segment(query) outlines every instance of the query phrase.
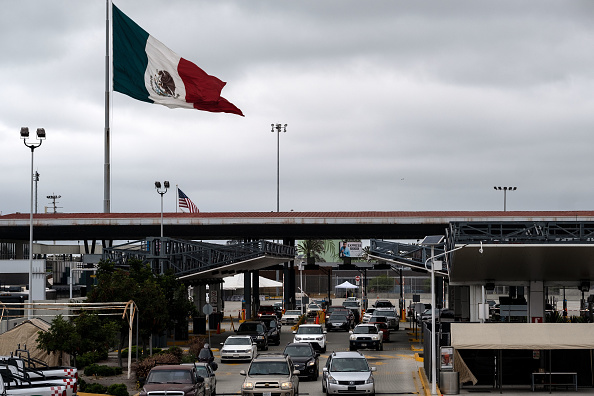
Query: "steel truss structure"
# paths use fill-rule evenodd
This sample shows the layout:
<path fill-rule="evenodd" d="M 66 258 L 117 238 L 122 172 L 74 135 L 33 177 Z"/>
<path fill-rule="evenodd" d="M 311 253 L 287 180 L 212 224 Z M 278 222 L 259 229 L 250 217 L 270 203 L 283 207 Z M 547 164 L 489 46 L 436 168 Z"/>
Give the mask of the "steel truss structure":
<path fill-rule="evenodd" d="M 108 248 L 103 249 L 103 259 L 112 261 L 119 266 L 125 266 L 129 259 L 137 259 L 150 264 L 153 271 L 163 273 L 168 269 L 172 269 L 176 277 L 217 269 L 231 264 L 235 264 L 261 257 L 270 257 L 281 259 L 292 260 L 295 256 L 295 247 L 262 240 L 229 245 L 225 245 L 176 239 L 165 237 L 149 237 L 144 240 L 140 240 Z"/>

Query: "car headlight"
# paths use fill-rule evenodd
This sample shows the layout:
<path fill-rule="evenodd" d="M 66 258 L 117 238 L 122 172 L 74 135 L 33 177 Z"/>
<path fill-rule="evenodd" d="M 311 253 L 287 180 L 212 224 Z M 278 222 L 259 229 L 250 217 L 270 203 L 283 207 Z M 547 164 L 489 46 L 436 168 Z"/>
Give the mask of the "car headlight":
<path fill-rule="evenodd" d="M 245 353 L 249 353 L 251 350 L 251 348 L 246 349 L 244 351 Z"/>
<path fill-rule="evenodd" d="M 367 384 L 371 384 L 374 383 L 374 377 L 370 375 L 368 379 L 364 382 Z"/>
<path fill-rule="evenodd" d="M 254 384 L 251 382 L 244 382 L 242 386 L 242 389 L 246 389 L 247 390 L 252 389 L 254 388 Z"/>
<path fill-rule="evenodd" d="M 296 342 L 299 342 L 301 339 L 301 337 L 297 336 L 294 337 L 294 338 Z"/>
<path fill-rule="evenodd" d="M 374 340 L 379 340 L 380 339 L 379 335 L 373 335 L 372 338 Z"/>
<path fill-rule="evenodd" d="M 264 336 L 259 335 L 258 337 L 257 335 L 257 339 L 264 339 Z"/>
<path fill-rule="evenodd" d="M 286 382 L 282 382 L 281 385 L 281 389 L 285 390 L 290 389 L 291 389 L 293 385 L 292 382 L 288 381 Z"/>
<path fill-rule="evenodd" d="M 315 360 L 311 360 L 307 362 L 307 366 L 311 366 L 315 365 Z"/>
<path fill-rule="evenodd" d="M 336 378 L 335 380 L 332 376 L 329 375 L 328 378 L 328 382 L 331 384 L 337 384 Z"/>
<path fill-rule="evenodd" d="M 317 337 L 316 340 L 319 341 L 323 340 L 323 337 Z"/>
<path fill-rule="evenodd" d="M 356 336 L 354 335 L 350 335 L 349 339 L 350 337 L 350 340 L 356 340 Z"/>

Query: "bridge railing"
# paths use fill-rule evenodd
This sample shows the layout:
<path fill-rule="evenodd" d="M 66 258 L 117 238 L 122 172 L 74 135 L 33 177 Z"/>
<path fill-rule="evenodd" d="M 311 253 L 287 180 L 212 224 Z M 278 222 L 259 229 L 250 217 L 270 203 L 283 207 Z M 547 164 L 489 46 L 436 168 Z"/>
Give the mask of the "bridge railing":
<path fill-rule="evenodd" d="M 295 258 L 295 247 L 262 240 L 229 245 L 221 245 L 204 242 L 189 241 L 170 238 L 150 237 L 145 240 L 141 240 L 113 247 L 104 249 L 103 259 L 110 260 L 119 265 L 125 265 L 128 260 L 132 258 L 151 263 L 153 270 L 157 272 L 163 272 L 170 268 L 178 276 L 209 270 L 222 266 L 264 256 L 291 259 Z"/>

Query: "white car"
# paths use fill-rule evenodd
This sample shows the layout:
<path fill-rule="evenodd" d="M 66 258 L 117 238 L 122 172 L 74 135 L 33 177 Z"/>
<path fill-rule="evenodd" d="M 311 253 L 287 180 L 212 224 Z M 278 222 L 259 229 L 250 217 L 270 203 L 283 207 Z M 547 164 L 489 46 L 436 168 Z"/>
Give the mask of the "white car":
<path fill-rule="evenodd" d="M 306 313 L 308 317 L 315 317 L 318 313 L 319 311 L 323 311 L 322 307 L 319 305 L 315 303 L 309 303 L 306 309 Z"/>
<path fill-rule="evenodd" d="M 224 343 L 221 343 L 222 347 L 220 353 L 221 362 L 229 360 L 252 360 L 257 354 L 257 346 L 249 335 L 240 335 L 232 336 L 234 335 L 228 337 Z"/>
<path fill-rule="evenodd" d="M 326 332 L 320 324 L 303 324 L 295 331 L 293 331 L 295 343 L 303 342 L 307 342 L 311 343 L 314 349 L 318 349 L 322 351 L 322 352 L 326 352 Z"/>
<path fill-rule="evenodd" d="M 378 351 L 383 350 L 383 332 L 373 324 L 359 324 L 350 332 L 349 343 L 350 351 L 356 351 L 357 349 L 364 348 L 376 349 Z"/>
<path fill-rule="evenodd" d="M 369 322 L 369 319 L 372 315 L 375 310 L 375 308 L 371 308 L 370 306 L 365 312 L 362 318 L 362 322 L 365 323 Z"/>
<path fill-rule="evenodd" d="M 298 322 L 301 315 L 301 311 L 299 310 L 287 310 L 283 315 L 281 318 L 281 323 L 282 325 L 295 324 Z"/>

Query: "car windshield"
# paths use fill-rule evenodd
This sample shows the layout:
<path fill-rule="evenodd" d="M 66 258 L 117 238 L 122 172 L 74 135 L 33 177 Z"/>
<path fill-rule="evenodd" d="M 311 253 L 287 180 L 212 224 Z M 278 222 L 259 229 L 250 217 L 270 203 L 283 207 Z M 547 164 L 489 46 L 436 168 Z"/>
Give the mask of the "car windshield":
<path fill-rule="evenodd" d="M 246 322 L 242 323 L 239 329 L 239 331 L 248 331 L 263 332 L 264 330 L 262 324 L 258 323 L 249 323 Z"/>
<path fill-rule="evenodd" d="M 155 371 L 151 371 L 147 379 L 146 383 L 158 383 L 191 384 L 192 380 L 191 372 L 187 370 L 159 370 Z"/>
<path fill-rule="evenodd" d="M 196 366 L 196 368 L 198 375 L 204 378 L 207 378 L 208 376 L 208 372 L 205 366 Z"/>
<path fill-rule="evenodd" d="M 322 334 L 323 332 L 321 326 L 314 326 L 311 327 L 307 326 L 300 326 L 297 331 L 297 334 Z"/>
<path fill-rule="evenodd" d="M 308 308 L 313 309 L 322 309 L 316 304 L 309 304 Z"/>
<path fill-rule="evenodd" d="M 344 307 L 358 308 L 359 306 L 360 305 L 356 302 L 352 301 L 347 301 L 343 302 L 343 304 Z"/>
<path fill-rule="evenodd" d="M 365 358 L 334 358 L 331 363 L 331 367 L 330 371 L 335 372 L 369 372 L 369 367 Z"/>
<path fill-rule="evenodd" d="M 252 343 L 251 338 L 242 338 L 244 337 L 238 338 L 230 337 L 226 340 L 225 345 L 251 345 Z"/>
<path fill-rule="evenodd" d="M 353 332 L 353 333 L 358 334 L 373 334 L 377 333 L 377 328 L 374 326 L 356 326 Z"/>
<path fill-rule="evenodd" d="M 289 310 L 285 312 L 285 315 L 301 315 L 301 311 L 295 310 Z"/>
<path fill-rule="evenodd" d="M 366 314 L 371 314 L 376 310 L 373 308 L 368 308 L 366 312 Z"/>
<path fill-rule="evenodd" d="M 290 345 L 285 348 L 284 353 L 284 354 L 288 355 L 292 357 L 301 357 L 312 356 L 311 348 L 307 346 L 301 345 Z"/>
<path fill-rule="evenodd" d="M 371 316 L 370 319 L 370 321 L 381 322 L 386 322 L 387 320 L 388 319 L 384 316 Z"/>
<path fill-rule="evenodd" d="M 276 362 L 264 361 L 262 362 L 253 362 L 249 369 L 248 375 L 252 376 L 263 375 L 289 375 L 289 368 L 286 362 Z"/>
<path fill-rule="evenodd" d="M 345 315 L 331 315 L 329 319 L 331 321 L 345 321 L 347 320 Z"/>
<path fill-rule="evenodd" d="M 382 314 L 381 315 L 389 317 L 396 317 L 395 312 L 390 310 L 391 311 L 379 311 L 377 312 Z"/>

